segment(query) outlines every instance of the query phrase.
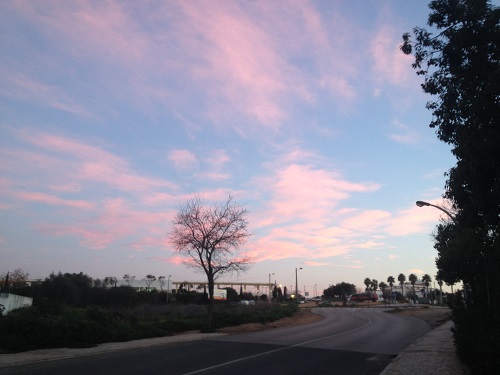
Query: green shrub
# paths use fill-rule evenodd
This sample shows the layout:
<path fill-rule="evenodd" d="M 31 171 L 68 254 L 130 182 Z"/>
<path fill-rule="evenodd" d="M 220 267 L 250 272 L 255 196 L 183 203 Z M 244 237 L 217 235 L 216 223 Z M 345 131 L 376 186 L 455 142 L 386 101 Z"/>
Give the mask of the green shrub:
<path fill-rule="evenodd" d="M 483 308 L 475 308 L 471 307 L 466 309 L 455 309 L 453 313 L 454 329 L 454 339 L 456 344 L 458 357 L 467 364 L 472 374 L 490 374 L 497 373 L 500 368 L 500 340 L 498 339 L 500 334 L 500 314 L 496 311 Z"/>
<path fill-rule="evenodd" d="M 53 306 L 42 304 L 38 307 L 28 307 L 15 310 L 0 318 L 0 353 L 15 352 L 46 348 L 69 347 L 89 347 L 105 342 L 124 341 L 170 335 L 190 330 L 200 330 L 204 332 L 213 332 L 213 329 L 253 322 L 265 323 L 293 315 L 298 309 L 296 304 L 282 305 L 264 303 L 253 306 L 232 305 L 218 305 L 214 311 L 212 328 L 207 328 L 206 323 L 207 306 L 194 305 L 172 306 L 144 305 L 118 311 L 112 311 L 96 306 L 82 307 L 69 307 L 58 304 Z"/>

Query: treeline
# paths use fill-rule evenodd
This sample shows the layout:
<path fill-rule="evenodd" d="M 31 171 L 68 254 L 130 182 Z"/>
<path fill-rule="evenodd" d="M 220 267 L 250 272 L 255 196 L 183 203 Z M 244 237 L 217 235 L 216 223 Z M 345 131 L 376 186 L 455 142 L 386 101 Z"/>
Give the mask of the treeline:
<path fill-rule="evenodd" d="M 144 304 L 166 304 L 167 302 L 185 304 L 208 304 L 208 295 L 206 290 L 202 288 L 193 288 L 189 285 L 182 285 L 178 288 L 170 291 L 144 288 L 140 290 L 127 285 L 118 286 L 114 283 L 106 283 L 98 279 L 94 279 L 83 273 L 53 273 L 43 281 L 29 285 L 24 281 L 18 281 L 10 285 L 9 292 L 33 298 L 33 305 L 37 307 L 51 308 L 50 306 L 56 307 L 62 305 L 74 307 L 98 306 L 106 308 L 133 307 Z M 225 288 L 227 292 L 227 302 L 236 302 L 242 300 L 255 300 L 258 298 L 247 292 L 238 292 L 232 288 Z M 267 300 L 267 295 L 259 295 L 258 300 Z"/>

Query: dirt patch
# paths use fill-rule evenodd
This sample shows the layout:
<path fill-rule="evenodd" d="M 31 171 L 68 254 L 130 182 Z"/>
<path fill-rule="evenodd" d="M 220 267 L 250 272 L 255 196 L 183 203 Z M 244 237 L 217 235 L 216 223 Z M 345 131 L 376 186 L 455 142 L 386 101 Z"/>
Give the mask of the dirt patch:
<path fill-rule="evenodd" d="M 311 309 L 316 307 L 316 303 L 308 303 L 300 306 L 299 311 L 292 316 L 265 324 L 255 323 L 244 324 L 239 326 L 220 328 L 217 332 L 231 334 L 239 334 L 259 331 L 276 328 L 287 327 L 312 323 L 322 319 L 322 317 L 312 312 Z M 452 310 L 447 308 L 433 307 L 399 307 L 390 312 L 407 316 L 411 316 L 426 321 L 432 329 L 444 323 L 451 318 Z"/>
<path fill-rule="evenodd" d="M 315 304 L 306 304 L 298 310 L 299 311 L 292 316 L 268 323 L 264 324 L 258 323 L 252 323 L 244 324 L 239 326 L 222 328 L 217 331 L 221 333 L 236 334 L 255 332 L 268 329 L 286 327 L 308 324 L 322 319 L 322 316 L 312 313 L 311 309 L 317 305 Z"/>
<path fill-rule="evenodd" d="M 436 327 L 441 325 L 450 319 L 452 315 L 452 310 L 448 308 L 436 307 L 405 307 L 401 308 L 396 308 L 393 312 L 401 315 L 410 316 L 420 319 L 425 320 L 431 327 L 433 329 Z"/>

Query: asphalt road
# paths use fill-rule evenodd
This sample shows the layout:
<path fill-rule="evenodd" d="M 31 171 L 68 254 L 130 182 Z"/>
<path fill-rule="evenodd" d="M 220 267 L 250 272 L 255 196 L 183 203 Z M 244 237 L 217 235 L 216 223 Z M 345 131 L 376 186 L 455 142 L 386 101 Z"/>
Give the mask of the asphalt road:
<path fill-rule="evenodd" d="M 308 325 L 288 328 L 274 329 L 241 335 L 225 336 L 214 339 L 162 345 L 146 348 L 134 349 L 75 358 L 43 362 L 0 369 L 0 374 L 34 374 L 41 375 L 68 374 L 72 375 L 87 374 L 185 374 L 301 374 L 305 373 L 322 374 L 380 374 L 393 358 L 420 337 L 429 331 L 430 327 L 423 321 L 415 318 L 385 313 L 380 309 L 318 309 L 325 319 Z"/>

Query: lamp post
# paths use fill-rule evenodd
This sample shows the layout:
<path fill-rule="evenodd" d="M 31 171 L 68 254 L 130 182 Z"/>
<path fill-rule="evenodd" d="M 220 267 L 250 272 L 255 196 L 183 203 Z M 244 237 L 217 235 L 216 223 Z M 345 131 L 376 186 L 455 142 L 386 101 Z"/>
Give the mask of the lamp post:
<path fill-rule="evenodd" d="M 271 290 L 271 275 L 276 275 L 273 273 L 269 273 L 269 294 L 268 298 L 269 296 L 268 300 L 271 301 L 271 293 L 272 295 Z"/>
<path fill-rule="evenodd" d="M 296 286 L 295 290 L 296 294 L 295 292 L 297 303 L 297 304 L 299 303 L 298 296 L 299 296 L 298 293 L 298 270 L 300 270 L 303 268 L 301 267 L 299 268 L 295 268 L 296 278 Z"/>
<path fill-rule="evenodd" d="M 429 206 L 434 207 L 442 211 L 448 215 L 451 219 L 453 222 L 455 219 L 455 218 L 451 213 L 439 206 L 423 201 L 416 201 L 416 205 L 419 207 Z"/>
<path fill-rule="evenodd" d="M 172 275 L 170 275 L 168 276 L 167 285 L 167 306 L 169 302 L 170 284 L 170 279 Z"/>
<path fill-rule="evenodd" d="M 455 220 L 455 218 L 451 213 L 439 206 L 423 201 L 416 201 L 416 205 L 419 207 L 429 206 L 434 207 L 440 210 L 448 215 L 453 222 Z M 442 306 L 442 289 L 440 289 L 440 303 Z"/>

